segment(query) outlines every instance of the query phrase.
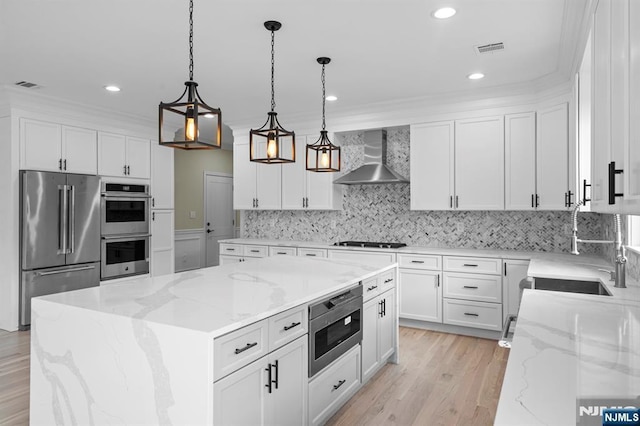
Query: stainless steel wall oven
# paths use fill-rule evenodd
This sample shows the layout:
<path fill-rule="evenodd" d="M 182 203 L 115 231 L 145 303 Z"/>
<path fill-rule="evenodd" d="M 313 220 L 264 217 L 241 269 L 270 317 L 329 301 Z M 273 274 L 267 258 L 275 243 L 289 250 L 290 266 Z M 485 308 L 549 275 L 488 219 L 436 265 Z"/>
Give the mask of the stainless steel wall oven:
<path fill-rule="evenodd" d="M 110 279 L 133 275 L 144 274 L 149 272 L 149 247 L 150 239 L 148 234 L 140 235 L 112 236 L 102 236 L 101 259 L 101 280 Z"/>
<path fill-rule="evenodd" d="M 361 284 L 356 287 L 330 298 L 314 304 L 309 307 L 309 377 L 313 376 L 356 345 L 362 341 L 362 315 L 363 305 L 362 288 Z"/>
<path fill-rule="evenodd" d="M 101 235 L 145 234 L 149 232 L 149 203 L 150 197 L 148 185 L 138 184 L 129 184 L 102 182 L 101 201 Z"/>

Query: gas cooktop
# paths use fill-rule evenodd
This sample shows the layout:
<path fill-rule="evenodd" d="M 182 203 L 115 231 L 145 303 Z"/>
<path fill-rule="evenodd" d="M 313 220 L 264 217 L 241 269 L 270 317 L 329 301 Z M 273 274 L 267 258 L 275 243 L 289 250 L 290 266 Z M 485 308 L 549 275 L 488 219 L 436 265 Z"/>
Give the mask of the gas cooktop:
<path fill-rule="evenodd" d="M 356 247 L 369 248 L 387 248 L 394 249 L 407 246 L 403 243 L 376 242 L 351 241 L 342 241 L 334 243 L 334 246 Z"/>

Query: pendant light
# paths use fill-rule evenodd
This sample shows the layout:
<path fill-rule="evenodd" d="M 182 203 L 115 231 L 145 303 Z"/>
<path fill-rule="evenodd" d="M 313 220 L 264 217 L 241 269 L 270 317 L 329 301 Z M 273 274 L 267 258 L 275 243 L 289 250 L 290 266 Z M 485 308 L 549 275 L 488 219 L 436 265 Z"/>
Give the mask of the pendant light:
<path fill-rule="evenodd" d="M 326 101 L 325 92 L 325 65 L 330 63 L 331 59 L 327 57 L 319 57 L 316 61 L 322 65 L 321 79 L 322 85 L 322 129 L 320 132 L 320 137 L 315 143 L 306 145 L 306 170 L 316 172 L 336 172 L 340 171 L 341 159 L 340 147 L 332 144 L 328 137 L 328 132 L 326 131 L 325 116 L 325 105 Z"/>
<path fill-rule="evenodd" d="M 271 110 L 268 114 L 267 120 L 261 128 L 257 129 L 251 129 L 250 134 L 250 161 L 271 164 L 288 163 L 295 162 L 295 132 L 286 130 L 279 123 L 275 110 L 274 81 L 274 33 L 281 28 L 281 23 L 276 21 L 266 21 L 264 25 L 267 30 L 271 32 Z"/>
<path fill-rule="evenodd" d="M 222 121 L 220 109 L 208 106 L 201 98 L 197 89 L 198 85 L 193 79 L 193 0 L 189 0 L 189 81 L 184 83 L 186 87 L 180 98 L 173 102 L 168 103 L 160 102 L 159 107 L 159 145 L 183 149 L 208 149 L 221 147 L 221 127 Z M 171 134 L 170 140 L 165 140 L 163 134 Z M 183 123 L 178 129 L 174 130 L 178 123 Z"/>

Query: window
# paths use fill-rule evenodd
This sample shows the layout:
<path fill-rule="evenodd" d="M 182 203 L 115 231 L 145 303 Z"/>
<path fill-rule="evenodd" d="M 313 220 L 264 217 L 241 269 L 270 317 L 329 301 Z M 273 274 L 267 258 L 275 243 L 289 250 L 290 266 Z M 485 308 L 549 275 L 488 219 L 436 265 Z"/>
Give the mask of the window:
<path fill-rule="evenodd" d="M 628 237 L 627 235 L 628 246 L 638 252 L 640 252 L 640 216 L 629 215 L 628 218 Z"/>

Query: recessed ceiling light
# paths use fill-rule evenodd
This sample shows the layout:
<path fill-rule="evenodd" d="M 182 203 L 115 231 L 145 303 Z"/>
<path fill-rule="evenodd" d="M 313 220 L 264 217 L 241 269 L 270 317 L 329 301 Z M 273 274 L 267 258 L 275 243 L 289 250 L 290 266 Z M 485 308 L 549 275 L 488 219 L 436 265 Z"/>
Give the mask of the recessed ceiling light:
<path fill-rule="evenodd" d="M 433 13 L 433 17 L 437 18 L 438 19 L 446 19 L 451 17 L 455 15 L 457 11 L 453 8 L 449 7 L 444 7 L 437 10 Z"/>
<path fill-rule="evenodd" d="M 485 75 L 481 73 L 472 73 L 467 76 L 468 79 L 472 80 L 476 80 L 481 79 L 485 77 Z"/>
<path fill-rule="evenodd" d="M 119 92 L 121 90 L 118 86 L 112 85 L 108 85 L 104 87 L 107 91 L 114 92 Z"/>
<path fill-rule="evenodd" d="M 336 96 L 332 95 L 328 95 L 327 97 L 326 95 L 326 100 L 329 101 L 336 101 L 338 98 Z"/>

